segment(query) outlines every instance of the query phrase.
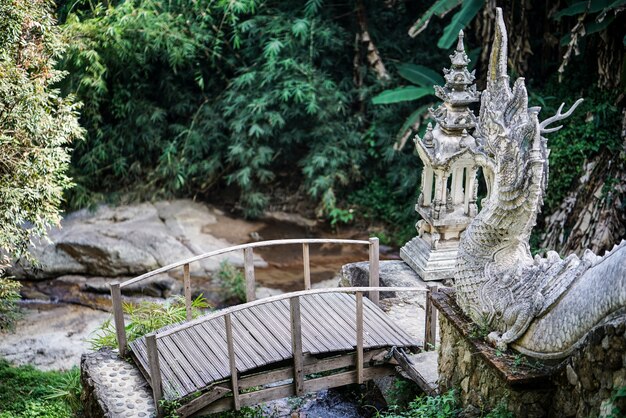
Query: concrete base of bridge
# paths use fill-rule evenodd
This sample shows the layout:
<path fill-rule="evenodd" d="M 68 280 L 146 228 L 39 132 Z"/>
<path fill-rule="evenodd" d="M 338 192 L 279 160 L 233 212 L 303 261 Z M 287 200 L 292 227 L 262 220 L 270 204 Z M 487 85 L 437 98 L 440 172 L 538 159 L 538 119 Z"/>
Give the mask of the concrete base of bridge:
<path fill-rule="evenodd" d="M 83 354 L 81 361 L 81 380 L 83 391 L 81 398 L 85 416 L 89 418 L 126 418 L 135 417 L 148 418 L 157 417 L 151 390 L 140 371 L 134 366 L 120 358 L 117 353 L 106 349 L 100 351 Z"/>

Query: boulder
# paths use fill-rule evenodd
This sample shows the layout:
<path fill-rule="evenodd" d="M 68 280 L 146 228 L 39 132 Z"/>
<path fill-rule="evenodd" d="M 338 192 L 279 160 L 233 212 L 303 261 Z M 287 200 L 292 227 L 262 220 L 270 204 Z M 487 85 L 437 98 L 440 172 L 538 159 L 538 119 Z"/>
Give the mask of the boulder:
<path fill-rule="evenodd" d="M 215 214 L 205 205 L 189 200 L 176 200 L 115 207 L 101 206 L 95 211 L 82 210 L 66 215 L 60 228 L 51 229 L 48 239 L 37 241 L 31 250 L 40 265 L 34 267 L 14 267 L 7 272 L 16 278 L 34 280 L 55 278 L 64 275 L 76 275 L 101 277 L 133 277 L 176 262 L 204 253 L 231 246 L 231 243 L 203 232 L 204 226 L 217 222 Z M 223 260 L 238 266 L 243 266 L 242 251 L 236 251 L 191 264 L 191 273 L 195 276 L 206 276 L 218 270 Z M 255 265 L 262 267 L 268 265 L 256 254 Z M 96 280 L 93 288 L 98 288 L 102 280 Z"/>

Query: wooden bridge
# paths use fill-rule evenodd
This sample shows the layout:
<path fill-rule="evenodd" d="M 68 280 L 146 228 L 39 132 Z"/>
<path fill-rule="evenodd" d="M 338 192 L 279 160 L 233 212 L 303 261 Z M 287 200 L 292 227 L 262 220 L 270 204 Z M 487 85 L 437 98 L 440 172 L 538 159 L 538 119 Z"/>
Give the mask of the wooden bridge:
<path fill-rule="evenodd" d="M 395 357 L 405 363 L 408 351 L 418 348 L 418 343 L 389 318 L 378 306 L 378 295 L 381 290 L 390 291 L 425 292 L 421 287 L 383 288 L 378 286 L 378 240 L 374 237 L 368 241 L 328 239 L 276 240 L 239 245 L 200 255 L 111 286 L 115 326 L 121 355 L 130 353 L 151 386 L 158 412 L 162 415 L 161 400 L 178 401 L 177 412 L 183 417 L 196 416 L 249 406 L 275 399 L 312 392 L 394 374 Z M 121 294 L 123 287 L 182 266 L 187 316 L 187 321 L 164 328 L 127 344 Z M 244 250 L 247 303 L 223 309 L 192 320 L 189 263 L 237 250 Z M 370 286 L 310 290 L 309 244 L 369 244 Z M 258 246 L 302 244 L 304 267 L 304 290 L 263 299 L 255 300 L 253 249 Z M 368 292 L 368 300 L 362 297 Z"/>

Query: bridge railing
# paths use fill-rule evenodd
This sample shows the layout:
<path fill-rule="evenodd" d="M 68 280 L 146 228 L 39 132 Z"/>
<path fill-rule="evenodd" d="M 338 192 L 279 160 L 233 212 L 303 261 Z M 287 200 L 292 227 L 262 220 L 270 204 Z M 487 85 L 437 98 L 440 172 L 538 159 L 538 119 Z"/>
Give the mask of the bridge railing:
<path fill-rule="evenodd" d="M 166 337 L 202 323 L 220 318 L 224 320 L 233 399 L 235 409 L 239 410 L 241 406 L 240 399 L 237 370 L 235 360 L 232 318 L 233 313 L 266 304 L 288 299 L 290 304 L 290 326 L 293 362 L 293 378 L 294 392 L 296 396 L 301 396 L 305 393 L 304 355 L 302 349 L 302 329 L 300 305 L 300 298 L 304 296 L 328 293 L 355 293 L 356 313 L 356 359 L 355 363 L 356 375 L 355 383 L 362 384 L 364 379 L 364 345 L 363 306 L 363 293 L 367 292 L 371 293 L 380 291 L 403 292 L 430 292 L 432 288 L 414 287 L 343 287 L 308 290 L 293 292 L 265 298 L 223 309 L 178 325 L 163 331 L 146 334 L 146 344 L 152 390 L 156 406 L 160 409 L 160 401 L 163 397 L 162 381 L 160 363 L 158 352 L 159 340 Z"/>
<path fill-rule="evenodd" d="M 369 246 L 369 287 L 379 287 L 379 240 L 375 236 L 366 240 L 330 239 L 289 239 L 264 241 L 237 245 L 205 253 L 171 264 L 122 282 L 111 283 L 112 306 L 117 339 L 120 355 L 126 355 L 127 347 L 127 341 L 122 301 L 122 289 L 126 287 L 163 273 L 182 268 L 183 272 L 183 284 L 187 321 L 192 321 L 192 305 L 190 264 L 212 257 L 236 251 L 243 251 L 244 261 L 244 272 L 246 288 L 246 301 L 250 302 L 256 299 L 255 291 L 256 285 L 254 270 L 254 248 L 284 245 L 302 245 L 304 281 L 304 290 L 311 290 L 311 276 L 309 248 L 311 244 L 352 244 Z M 372 302 L 378 305 L 379 299 L 379 291 L 371 291 L 368 296 Z"/>

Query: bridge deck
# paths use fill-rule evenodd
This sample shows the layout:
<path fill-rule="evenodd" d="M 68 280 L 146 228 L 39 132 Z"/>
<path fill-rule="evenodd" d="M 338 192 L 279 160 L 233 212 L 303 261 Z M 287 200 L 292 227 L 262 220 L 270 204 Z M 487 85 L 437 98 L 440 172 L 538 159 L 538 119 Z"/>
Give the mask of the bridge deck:
<path fill-rule="evenodd" d="M 230 377 L 230 371 L 224 317 L 217 317 L 158 339 L 158 348 L 164 396 L 168 400 L 177 399 L 196 392 Z M 233 338 L 237 372 L 241 373 L 283 362 L 292 358 L 289 300 L 284 299 L 232 313 Z M 301 296 L 302 351 L 306 354 L 316 355 L 352 351 L 356 348 L 356 304 L 354 295 L 342 293 L 326 293 Z M 365 350 L 392 346 L 401 347 L 417 347 L 417 342 L 398 326 L 378 307 L 368 299 L 363 299 L 363 346 Z M 150 369 L 145 339 L 141 338 L 129 343 L 134 355 L 149 378 Z"/>

